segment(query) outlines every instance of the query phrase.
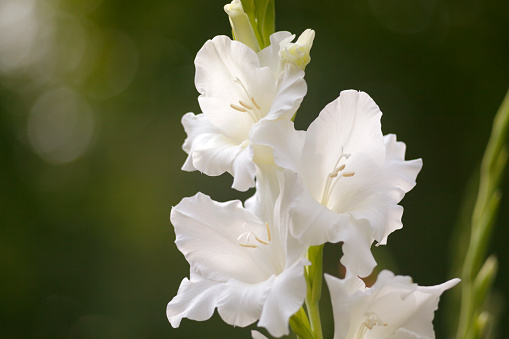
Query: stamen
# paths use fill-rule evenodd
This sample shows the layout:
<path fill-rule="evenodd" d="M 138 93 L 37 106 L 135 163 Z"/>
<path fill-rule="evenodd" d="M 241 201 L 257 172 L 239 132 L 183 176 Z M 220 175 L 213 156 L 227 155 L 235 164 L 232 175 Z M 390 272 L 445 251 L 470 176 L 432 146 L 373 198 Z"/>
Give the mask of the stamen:
<path fill-rule="evenodd" d="M 247 104 L 241 100 L 239 100 L 239 104 L 244 107 L 248 109 L 253 109 L 253 107 Z"/>
<path fill-rule="evenodd" d="M 348 159 L 352 155 L 343 153 L 343 148 L 342 146 L 341 154 L 337 160 L 332 171 L 328 174 L 322 196 L 321 203 L 326 206 L 330 197 L 330 195 L 334 188 L 336 184 L 340 179 L 342 177 L 350 177 L 354 176 L 355 172 L 348 172 L 340 175 L 339 172 L 343 171 L 346 167 L 346 164 L 342 164 L 338 166 L 342 158 Z"/>
<path fill-rule="evenodd" d="M 247 110 L 245 108 L 238 106 L 234 104 L 230 104 L 230 107 L 238 111 L 243 112 L 247 112 Z"/>
<path fill-rule="evenodd" d="M 251 97 L 251 100 L 252 102 L 258 110 L 261 110 L 261 108 L 257 103 L 254 98 L 255 97 Z"/>
<path fill-rule="evenodd" d="M 241 106 L 234 104 L 229 105 L 235 109 L 241 112 L 247 112 L 255 123 L 259 120 L 260 116 L 260 112 L 261 108 L 255 100 L 254 97 L 250 96 L 248 90 L 237 76 L 233 81 L 239 85 L 251 103 L 247 103 L 241 100 L 237 101 Z"/>
<path fill-rule="evenodd" d="M 255 248 L 259 247 L 257 246 L 255 241 L 264 245 L 268 245 L 271 240 L 271 235 L 269 225 L 267 221 L 265 224 L 267 232 L 267 241 L 260 239 L 257 235 L 252 232 L 248 230 L 247 224 L 243 224 L 243 227 L 247 232 L 241 234 L 237 239 L 237 242 L 238 240 L 240 246 L 245 247 L 251 248 Z"/>
<path fill-rule="evenodd" d="M 244 244 L 239 243 L 240 246 L 250 248 L 257 248 L 257 247 L 256 245 L 252 245 Z"/>
<path fill-rule="evenodd" d="M 367 316 L 366 320 L 362 323 L 360 324 L 359 329 L 357 333 L 356 339 L 363 339 L 367 331 L 367 330 L 371 330 L 376 326 L 381 326 L 385 327 L 389 325 L 388 324 L 382 321 L 379 316 L 375 313 L 373 312 L 369 312 L 371 313 L 366 313 L 365 316 Z"/>
<path fill-rule="evenodd" d="M 259 242 L 265 245 L 268 245 L 268 242 L 264 241 L 259 238 L 255 236 L 255 239 Z"/>

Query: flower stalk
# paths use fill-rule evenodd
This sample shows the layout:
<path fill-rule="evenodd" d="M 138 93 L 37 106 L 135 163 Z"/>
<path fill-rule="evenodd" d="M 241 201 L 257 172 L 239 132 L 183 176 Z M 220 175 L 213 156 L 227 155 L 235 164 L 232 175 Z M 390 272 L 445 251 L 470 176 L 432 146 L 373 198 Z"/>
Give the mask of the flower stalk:
<path fill-rule="evenodd" d="M 479 338 L 483 336 L 485 325 L 490 317 L 482 308 L 483 301 L 488 296 L 497 271 L 498 264 L 495 256 L 491 256 L 483 263 L 500 203 L 501 195 L 499 184 L 502 178 L 508 155 L 506 144 L 509 125 L 509 90 L 494 119 L 491 135 L 489 140 L 481 163 L 478 193 L 472 216 L 470 228 L 470 240 L 463 266 L 462 279 L 462 291 L 460 313 L 456 338 Z"/>
<path fill-rule="evenodd" d="M 321 297 L 323 269 L 323 245 L 309 247 L 308 258 L 312 264 L 306 267 L 306 278 L 308 285 L 306 300 L 306 306 L 310 320 L 311 329 L 315 339 L 319 339 L 323 338 L 320 315 L 319 302 Z"/>

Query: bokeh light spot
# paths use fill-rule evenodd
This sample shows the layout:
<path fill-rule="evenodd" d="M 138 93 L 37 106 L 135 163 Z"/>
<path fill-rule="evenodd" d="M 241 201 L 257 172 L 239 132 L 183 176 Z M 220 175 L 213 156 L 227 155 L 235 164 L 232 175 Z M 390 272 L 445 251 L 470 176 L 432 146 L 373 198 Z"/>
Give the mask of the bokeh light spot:
<path fill-rule="evenodd" d="M 69 88 L 63 87 L 45 93 L 39 98 L 33 107 L 28 120 L 27 129 L 29 141 L 34 151 L 38 154 L 45 160 L 52 163 L 65 163 L 73 161 L 82 156 L 91 142 L 94 131 L 95 124 L 94 117 L 91 110 L 84 100 Z"/>

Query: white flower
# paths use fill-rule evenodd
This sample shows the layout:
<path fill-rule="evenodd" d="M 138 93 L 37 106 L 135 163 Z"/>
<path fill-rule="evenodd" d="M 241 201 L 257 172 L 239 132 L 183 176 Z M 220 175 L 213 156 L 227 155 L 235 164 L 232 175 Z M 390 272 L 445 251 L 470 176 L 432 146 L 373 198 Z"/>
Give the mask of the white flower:
<path fill-rule="evenodd" d="M 366 288 L 362 280 L 356 277 L 352 277 L 342 280 L 326 274 L 325 278 L 331 295 L 335 326 L 335 332 L 334 339 L 382 339 L 386 338 L 401 339 L 417 338 L 430 339 L 435 337 L 432 323 L 434 312 L 437 308 L 440 296 L 444 291 L 456 285 L 460 280 L 455 278 L 437 286 L 423 287 L 413 283 L 409 276 L 395 276 L 391 271 L 382 271 L 379 275 L 375 284 L 370 288 Z"/>
<path fill-rule="evenodd" d="M 221 203 L 213 201 L 207 196 L 199 193 L 193 197 L 184 199 L 172 209 L 171 218 L 176 234 L 176 245 L 186 258 L 190 265 L 190 279 L 184 278 L 176 295 L 167 307 L 167 316 L 173 327 L 178 327 L 183 317 L 199 321 L 209 319 L 216 307 L 224 322 L 236 326 L 246 326 L 259 319 L 258 326 L 265 327 L 274 336 L 281 336 L 289 333 L 288 326 L 289 318 L 302 306 L 306 293 L 306 284 L 304 276 L 304 265 L 308 264 L 305 254 L 308 250 L 289 234 L 287 227 L 287 200 L 281 195 L 275 200 L 268 191 L 259 206 L 254 206 L 257 202 L 251 200 L 251 207 L 260 213 L 255 215 L 243 207 L 240 201 Z"/>
<path fill-rule="evenodd" d="M 234 176 L 233 187 L 243 191 L 254 186 L 255 167 L 252 161 L 257 155 L 250 141 L 252 129 L 262 121 L 266 122 L 278 119 L 290 120 L 298 108 L 307 90 L 303 71 L 293 64 L 282 62 L 278 54 L 280 50 L 294 38 L 289 32 L 279 32 L 271 35 L 271 45 L 257 54 L 252 49 L 237 41 L 233 41 L 225 36 L 218 36 L 206 42 L 195 58 L 196 71 L 195 84 L 200 95 L 198 99 L 203 113 L 196 115 L 188 113 L 183 117 L 182 122 L 188 136 L 184 143 L 183 148 L 189 155 L 183 167 L 187 171 L 198 170 L 208 175 L 216 176 L 228 171 Z"/>
<path fill-rule="evenodd" d="M 338 99 L 327 105 L 306 132 L 296 131 L 292 122 L 280 121 L 270 124 L 261 124 L 253 133 L 253 142 L 273 147 L 275 164 L 298 173 L 301 185 L 295 185 L 293 193 L 294 201 L 291 231 L 294 236 L 311 245 L 342 241 L 344 255 L 341 261 L 354 275 L 368 276 L 376 264 L 369 247 L 375 240 L 380 244 L 385 244 L 390 233 L 402 227 L 401 218 L 404 209 L 398 204 L 404 196 L 415 184 L 416 177 L 422 166 L 422 160 L 404 161 L 405 143 L 397 142 L 395 135 L 382 136 L 380 120 L 382 114 L 375 102 L 365 93 L 354 91 L 343 91 Z"/>

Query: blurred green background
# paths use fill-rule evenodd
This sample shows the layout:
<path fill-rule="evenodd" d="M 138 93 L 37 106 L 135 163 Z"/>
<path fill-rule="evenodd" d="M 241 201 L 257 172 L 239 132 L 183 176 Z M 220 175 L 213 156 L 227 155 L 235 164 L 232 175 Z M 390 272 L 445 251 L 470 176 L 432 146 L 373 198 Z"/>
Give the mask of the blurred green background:
<path fill-rule="evenodd" d="M 231 32 L 222 1 L 118 0 L 0 0 L 0 313 L 2 338 L 119 338 L 248 337 L 250 331 L 224 325 L 215 314 L 210 322 L 183 321 L 179 329 L 172 329 L 165 316 L 165 305 L 176 293 L 181 280 L 189 274 L 189 266 L 174 244 L 174 232 L 169 220 L 169 210 L 183 198 L 202 191 L 219 201 L 247 198 L 251 193 L 233 192 L 229 175 L 216 178 L 179 171 L 186 155 L 180 148 L 186 136 L 179 120 L 186 111 L 200 112 L 194 82 L 194 56 L 207 39 Z M 304 130 L 326 104 L 336 98 L 341 90 L 352 88 L 368 92 L 381 108 L 383 133 L 396 133 L 407 145 L 407 159 L 422 157 L 425 163 L 416 187 L 403 199 L 405 228 L 391 235 L 387 248 L 377 250 L 382 265 L 400 274 L 410 275 L 421 285 L 434 285 L 449 279 L 448 264 L 453 231 L 466 183 L 476 170 L 489 135 L 492 119 L 509 86 L 509 1 L 497 0 L 393 0 L 327 1 L 277 0 L 276 28 L 298 34 L 308 27 L 317 31 L 310 64 L 305 71 L 309 90 L 297 117 L 295 126 Z M 509 227 L 508 180 L 503 181 L 504 196 L 492 246 L 500 261 L 500 270 L 496 283 L 500 303 L 509 295 L 508 250 Z M 334 271 L 341 252 L 338 245 L 326 249 L 328 271 Z M 436 336 L 443 339 L 446 321 L 438 319 Z M 329 317 L 325 317 L 325 336 L 333 336 Z M 505 326 L 500 337 L 509 335 Z"/>

